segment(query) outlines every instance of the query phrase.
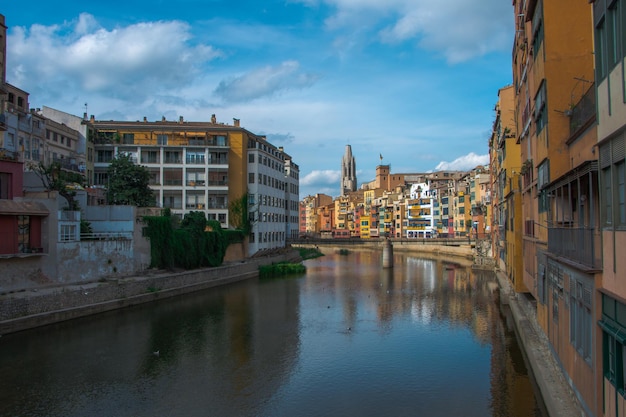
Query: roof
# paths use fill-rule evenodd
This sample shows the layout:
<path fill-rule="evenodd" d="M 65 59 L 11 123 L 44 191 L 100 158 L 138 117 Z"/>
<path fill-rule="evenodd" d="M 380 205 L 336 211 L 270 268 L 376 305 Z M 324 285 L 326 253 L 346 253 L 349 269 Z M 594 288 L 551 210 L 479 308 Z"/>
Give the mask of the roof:
<path fill-rule="evenodd" d="M 4 199 L 0 199 L 0 215 L 30 215 L 47 216 L 50 214 L 48 209 L 43 203 L 28 201 L 19 201 Z"/>

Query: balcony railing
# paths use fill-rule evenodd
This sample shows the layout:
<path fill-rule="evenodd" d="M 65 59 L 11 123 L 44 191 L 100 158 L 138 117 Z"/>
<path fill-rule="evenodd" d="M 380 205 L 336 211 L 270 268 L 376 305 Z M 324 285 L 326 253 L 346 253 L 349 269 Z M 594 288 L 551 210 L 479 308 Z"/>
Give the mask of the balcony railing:
<path fill-rule="evenodd" d="M 552 254 L 566 258 L 572 261 L 590 268 L 595 269 L 601 268 L 601 237 L 599 232 L 591 228 L 570 228 L 548 227 L 548 251 Z"/>
<path fill-rule="evenodd" d="M 585 94 L 584 94 L 580 100 L 568 113 L 570 117 L 570 136 L 576 134 L 579 129 L 587 124 L 587 122 L 595 116 L 596 112 L 596 102 L 595 85 L 592 83 Z"/>

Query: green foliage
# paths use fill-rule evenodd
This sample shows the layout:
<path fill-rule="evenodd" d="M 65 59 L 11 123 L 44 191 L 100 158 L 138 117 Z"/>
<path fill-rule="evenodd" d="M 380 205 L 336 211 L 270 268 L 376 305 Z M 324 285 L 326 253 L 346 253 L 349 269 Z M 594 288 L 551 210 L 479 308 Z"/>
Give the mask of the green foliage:
<path fill-rule="evenodd" d="M 171 216 L 164 216 L 154 217 L 148 216 L 144 218 L 147 225 L 147 235 L 151 244 L 151 267 L 170 269 L 177 267 L 189 269 L 211 266 L 218 266 L 222 264 L 228 244 L 226 235 L 217 221 L 206 221 L 205 212 L 191 212 L 186 215 L 180 223 L 180 227 L 174 229 Z"/>
<path fill-rule="evenodd" d="M 169 216 L 145 216 L 144 219 L 147 225 L 146 233 L 151 245 L 151 267 L 162 269 L 170 269 L 174 267 L 174 257 L 172 245 L 172 241 L 173 229 L 171 224 L 171 220 Z"/>
<path fill-rule="evenodd" d="M 298 250 L 300 257 L 304 260 L 308 259 L 312 259 L 323 256 L 325 255 L 316 248 L 298 248 Z"/>
<path fill-rule="evenodd" d="M 289 275 L 297 274 L 301 274 L 306 272 L 306 268 L 303 264 L 299 263 L 292 263 L 282 262 L 278 263 L 269 265 L 263 265 L 259 267 L 259 274 L 260 278 L 271 278 Z"/>
<path fill-rule="evenodd" d="M 112 160 L 107 170 L 109 178 L 109 182 L 107 188 L 107 200 L 108 204 L 123 205 L 132 205 L 140 207 L 154 206 L 155 200 L 152 190 L 148 186 L 150 177 L 149 172 L 146 167 L 134 163 L 129 155 L 122 153 Z"/>
<path fill-rule="evenodd" d="M 229 207 L 229 220 L 231 224 L 237 229 L 241 230 L 245 236 L 249 235 L 252 229 L 251 223 L 249 219 L 248 212 L 248 194 L 246 193 L 238 199 L 230 202 Z"/>
<path fill-rule="evenodd" d="M 243 242 L 245 238 L 245 233 L 241 230 L 223 230 L 224 235 L 226 239 L 227 245 L 231 245 L 230 244 Z"/>
<path fill-rule="evenodd" d="M 76 185 L 81 186 L 85 186 L 85 177 L 79 173 L 71 172 L 63 170 L 59 162 L 54 162 L 47 166 L 41 163 L 30 165 L 30 169 L 40 178 L 45 189 L 51 191 L 57 191 L 68 203 L 68 210 L 75 211 L 80 209 L 78 201 L 75 200 L 76 192 Z"/>
<path fill-rule="evenodd" d="M 83 219 L 81 219 L 80 224 L 80 231 L 81 235 L 86 234 L 92 234 L 93 232 L 91 225 L 91 223 Z"/>

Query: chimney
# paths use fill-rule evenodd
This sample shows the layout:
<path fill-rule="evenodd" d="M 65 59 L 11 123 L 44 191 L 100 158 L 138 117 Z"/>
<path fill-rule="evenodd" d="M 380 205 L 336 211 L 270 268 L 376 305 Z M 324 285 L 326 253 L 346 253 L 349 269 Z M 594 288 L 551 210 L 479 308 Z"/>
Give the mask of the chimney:
<path fill-rule="evenodd" d="M 211 122 L 212 124 L 216 124 L 217 123 L 216 116 L 215 114 L 212 114 L 211 118 Z"/>
<path fill-rule="evenodd" d="M 179 116 L 179 123 L 182 124 L 184 120 L 183 117 L 184 116 Z"/>
<path fill-rule="evenodd" d="M 145 115 L 143 118 L 143 122 L 146 123 L 147 123 L 147 118 Z"/>
<path fill-rule="evenodd" d="M 234 118 L 233 119 L 235 128 L 236 127 L 240 127 L 240 119 Z"/>
<path fill-rule="evenodd" d="M 83 116 L 83 120 L 87 120 L 88 119 L 88 115 L 87 112 L 84 112 Z"/>
<path fill-rule="evenodd" d="M 93 114 L 90 116 L 90 120 L 91 122 L 95 122 L 95 118 Z"/>
<path fill-rule="evenodd" d="M 165 122 L 166 121 L 166 117 L 164 116 L 162 116 L 162 122 Z"/>

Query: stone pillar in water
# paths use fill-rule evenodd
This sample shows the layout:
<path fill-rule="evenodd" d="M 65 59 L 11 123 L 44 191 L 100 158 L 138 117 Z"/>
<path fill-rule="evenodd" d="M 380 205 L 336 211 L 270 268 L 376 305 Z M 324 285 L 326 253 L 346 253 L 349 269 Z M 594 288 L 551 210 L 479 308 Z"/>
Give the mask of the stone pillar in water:
<path fill-rule="evenodd" d="M 382 260 L 383 268 L 392 268 L 393 266 L 393 247 L 391 241 L 387 238 L 386 237 L 383 248 Z"/>

